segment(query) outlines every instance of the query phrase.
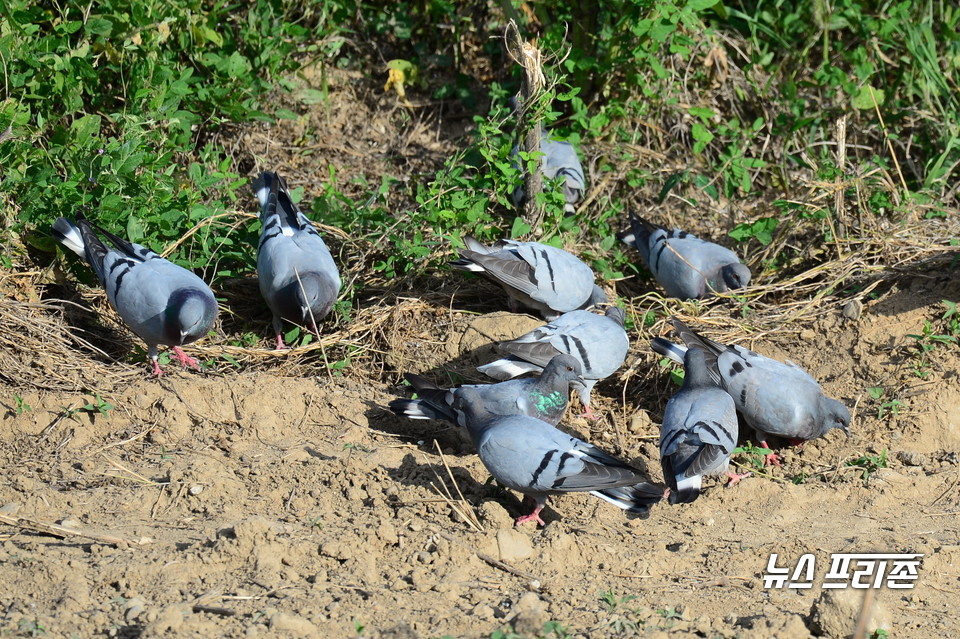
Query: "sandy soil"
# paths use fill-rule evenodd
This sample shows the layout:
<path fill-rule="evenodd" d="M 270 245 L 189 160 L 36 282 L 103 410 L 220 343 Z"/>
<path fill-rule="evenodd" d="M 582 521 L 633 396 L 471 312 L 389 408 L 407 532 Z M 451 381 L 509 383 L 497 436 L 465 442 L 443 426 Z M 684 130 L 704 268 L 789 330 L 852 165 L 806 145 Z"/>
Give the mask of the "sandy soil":
<path fill-rule="evenodd" d="M 559 622 L 572 637 L 639 636 L 786 638 L 851 635 L 861 604 L 860 591 L 826 592 L 819 588 L 832 552 L 924 553 L 919 581 L 913 591 L 880 590 L 873 603 L 875 618 L 897 639 L 960 636 L 957 602 L 960 591 L 960 392 L 956 345 L 941 345 L 931 356 L 927 378 L 915 375 L 915 335 L 943 313 L 940 299 L 960 300 L 960 283 L 948 273 L 917 273 L 866 301 L 860 318 L 850 319 L 828 302 L 810 323 L 745 343 L 758 351 L 800 363 L 856 412 L 849 440 L 837 431 L 802 448 L 784 450 L 785 466 L 727 488 L 711 482 L 698 502 L 680 507 L 658 504 L 647 519 L 635 518 L 585 494 L 553 499 L 543 528 L 513 526 L 519 499 L 487 483 L 488 475 L 460 433 L 436 423 L 403 420 L 383 408 L 403 391 L 401 371 L 424 372 L 441 382 L 480 379 L 471 367 L 490 360 L 492 341 L 519 335 L 540 322 L 532 317 L 503 313 L 503 299 L 479 279 L 460 284 L 485 299 L 465 311 L 455 296 L 437 295 L 383 321 L 389 344 L 333 375 L 315 359 L 307 370 L 267 365 L 244 371 L 175 372 L 159 380 L 145 378 L 145 367 L 94 359 L 125 374 L 90 385 L 113 407 L 105 411 L 77 408 L 96 401 L 91 391 L 41 388 L 25 379 L 0 386 L 0 515 L 21 525 L 0 524 L 0 631 L 4 636 L 235 637 L 484 637 L 511 625 L 524 637 L 551 631 L 546 622 Z M 561 426 L 622 456 L 661 480 L 656 441 L 662 410 L 673 388 L 646 344 L 650 332 L 632 332 L 633 348 L 622 371 L 595 389 L 598 422 L 589 423 L 575 407 Z M 761 578 L 771 552 L 788 562 L 812 552 L 817 559 L 816 584 L 811 590 L 765 590 Z M 450 150 L 416 122 L 382 147 L 422 158 Z M 374 145 L 374 130 L 393 116 L 356 112 L 367 124 L 343 146 Z M 846 462 L 885 451 L 888 464 L 865 477 Z M 363 157 L 327 149 L 344 177 L 359 173 Z M 16 354 L 41 370 L 62 365 L 42 352 Z M 57 536 L 29 529 L 30 520 L 64 526 Z M 269 348 L 269 316 L 262 315 L 262 347 Z M 896 414 L 879 408 L 893 398 L 902 403 Z M 871 386 L 886 389 L 879 400 L 868 395 Z M 427 293 L 426 289 L 401 291 L 407 298 Z M 263 130 L 250 133 L 251 139 L 270 139 Z M 10 290 L 22 302 L 31 296 Z"/>

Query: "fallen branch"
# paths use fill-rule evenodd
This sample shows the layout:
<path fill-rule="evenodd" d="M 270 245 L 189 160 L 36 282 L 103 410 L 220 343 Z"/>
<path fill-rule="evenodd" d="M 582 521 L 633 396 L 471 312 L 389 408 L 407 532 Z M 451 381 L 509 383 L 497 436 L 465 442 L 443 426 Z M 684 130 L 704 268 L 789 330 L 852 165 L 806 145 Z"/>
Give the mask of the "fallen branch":
<path fill-rule="evenodd" d="M 138 540 L 134 540 L 75 529 L 57 524 L 21 517 L 12 517 L 5 515 L 0 515 L 0 522 L 12 526 L 26 530 L 30 530 L 62 538 L 79 537 L 90 539 L 95 541 L 120 547 L 129 545 L 136 546 L 143 546 L 153 542 L 152 538 L 142 537 Z"/>

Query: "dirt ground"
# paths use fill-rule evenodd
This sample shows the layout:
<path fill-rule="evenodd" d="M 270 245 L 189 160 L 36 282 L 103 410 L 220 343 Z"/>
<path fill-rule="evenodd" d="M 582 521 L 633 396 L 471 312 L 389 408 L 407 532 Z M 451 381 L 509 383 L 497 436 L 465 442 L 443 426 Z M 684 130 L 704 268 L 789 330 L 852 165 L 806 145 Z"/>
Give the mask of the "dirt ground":
<path fill-rule="evenodd" d="M 960 592 L 960 394 L 956 344 L 942 344 L 931 353 L 925 377 L 917 376 L 915 335 L 943 313 L 942 299 L 960 301 L 960 281 L 947 269 L 905 271 L 865 302 L 860 316 L 831 296 L 806 320 L 741 342 L 765 354 L 798 362 L 855 412 L 849 440 L 837 431 L 800 449 L 784 449 L 784 466 L 727 488 L 711 480 L 696 503 L 680 506 L 656 505 L 648 518 L 634 518 L 586 494 L 557 497 L 545 510 L 546 527 L 514 527 L 519 498 L 487 483 L 488 475 L 461 434 L 438 423 L 400 419 L 384 408 L 391 398 L 406 396 L 399 374 L 410 369 L 440 381 L 482 381 L 472 367 L 491 360 L 493 341 L 517 336 L 542 322 L 529 316 L 508 314 L 495 288 L 479 280 L 457 280 L 456 294 L 426 287 L 380 295 L 374 289 L 356 303 L 378 314 L 383 342 L 334 375 L 318 356 L 297 367 L 284 366 L 282 357 L 236 373 L 226 366 L 202 373 L 173 371 L 159 380 L 146 378 L 146 368 L 83 351 L 75 387 L 69 383 L 65 362 L 54 353 L 8 350 L 3 355 L 67 380 L 47 385 L 7 378 L 0 392 L 0 522 L 0 547 L 0 631 L 4 636 L 233 637 L 486 637 L 511 625 L 523 636 L 535 636 L 554 620 L 572 636 L 797 638 L 852 635 L 863 591 L 820 589 L 831 552 L 924 553 L 914 590 L 879 590 L 872 604 L 875 620 L 897 638 L 960 637 L 957 603 Z M 657 428 L 672 386 L 646 342 L 661 326 L 634 330 L 627 364 L 593 392 L 600 421 L 588 422 L 575 405 L 560 426 L 628 459 L 660 482 Z M 439 158 L 458 142 L 415 120 L 385 142 L 375 132 L 393 122 L 397 111 L 344 82 L 331 98 L 354 105 L 354 136 L 338 138 L 348 124 L 328 129 L 315 144 L 345 177 L 362 173 L 364 156 Z M 812 590 L 765 590 L 762 575 L 772 552 L 787 564 L 810 552 L 818 560 Z M 293 173 L 309 170 L 276 139 L 294 139 L 304 131 L 261 129 L 244 133 L 238 146 L 261 144 L 258 160 Z M 29 273 L 5 281 L 8 306 L 63 295 L 63 289 L 36 284 Z M 868 474 L 846 462 L 886 451 L 887 466 Z M 117 370 L 116 378 L 84 379 L 84 357 L 92 368 Z M 71 315 L 33 307 L 30 311 L 69 328 Z M 633 282 L 604 283 L 609 293 L 654 289 Z M 270 349 L 269 316 L 262 315 L 260 351 Z M 61 525 L 56 536 L 28 528 L 29 521 Z M 102 310 L 96 290 L 74 301 Z M 132 348 L 134 339 L 116 331 L 121 348 Z M 709 335 L 723 335 L 686 314 Z M 874 399 L 867 389 L 881 387 L 886 394 Z"/>

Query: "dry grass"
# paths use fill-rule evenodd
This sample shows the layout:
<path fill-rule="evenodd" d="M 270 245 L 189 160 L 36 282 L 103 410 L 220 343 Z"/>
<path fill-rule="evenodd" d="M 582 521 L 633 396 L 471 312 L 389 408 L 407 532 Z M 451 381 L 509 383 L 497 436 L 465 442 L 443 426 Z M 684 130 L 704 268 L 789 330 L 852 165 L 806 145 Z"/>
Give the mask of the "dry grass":
<path fill-rule="evenodd" d="M 946 266 L 957 258 L 943 238 L 960 237 L 960 218 L 928 219 L 907 219 L 898 224 L 877 220 L 871 227 L 858 227 L 855 220 L 848 223 L 846 236 L 803 252 L 802 239 L 810 236 L 809 224 L 782 231 L 771 245 L 748 256 L 756 278 L 743 294 L 702 302 L 663 299 L 654 282 L 640 288 L 634 279 L 616 285 L 627 307 L 641 327 L 643 317 L 652 310 L 659 320 L 635 340 L 641 352 L 649 335 L 670 333 L 664 319 L 672 313 L 726 343 L 800 332 L 822 316 L 836 312 L 850 302 L 882 294 L 895 281 Z M 206 339 L 189 347 L 191 353 L 213 364 L 212 373 L 229 374 L 228 356 L 244 369 L 272 369 L 281 375 L 331 375 L 330 365 L 349 356 L 351 363 L 343 372 L 363 378 L 395 373 L 396 353 L 409 341 L 443 339 L 430 325 L 460 309 L 468 313 L 501 308 L 499 293 L 491 303 L 491 286 L 478 280 L 452 278 L 412 280 L 393 288 L 378 280 L 379 287 L 369 286 L 355 303 L 349 322 L 339 319 L 322 323 L 323 336 L 307 346 L 285 351 L 273 351 L 266 336 L 254 347 L 241 347 L 226 312 L 219 337 Z M 117 349 L 109 345 L 121 331 L 135 344 L 136 340 L 103 301 L 101 291 L 90 291 L 94 309 L 70 301 L 22 302 L 12 298 L 0 299 L 0 320 L 5 328 L 0 334 L 0 376 L 13 388 L 28 387 L 51 390 L 109 390 L 145 374 L 145 367 L 115 360 Z M 347 279 L 376 278 L 369 265 L 375 248 L 342 236 L 360 269 L 348 274 Z M 763 272 L 762 265 L 778 255 L 797 253 L 795 263 L 777 265 L 779 270 Z M 260 307 L 264 326 L 270 322 L 260 299 L 233 300 L 246 310 Z M 103 330 L 79 328 L 77 317 L 96 327 L 95 318 L 108 324 Z"/>

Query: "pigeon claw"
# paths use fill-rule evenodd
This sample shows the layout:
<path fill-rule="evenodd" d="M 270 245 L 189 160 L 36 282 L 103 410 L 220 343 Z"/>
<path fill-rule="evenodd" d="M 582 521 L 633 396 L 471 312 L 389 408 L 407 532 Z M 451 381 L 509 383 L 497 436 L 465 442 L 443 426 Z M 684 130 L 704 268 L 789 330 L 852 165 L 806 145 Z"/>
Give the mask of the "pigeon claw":
<path fill-rule="evenodd" d="M 529 505 L 533 507 L 533 509 L 529 514 L 518 517 L 515 521 L 515 526 L 518 526 L 529 521 L 534 521 L 542 526 L 546 525 L 540 516 L 540 513 L 545 505 L 528 496 L 524 496 L 523 505 Z"/>
<path fill-rule="evenodd" d="M 281 334 L 278 333 L 276 337 L 277 344 L 274 350 L 278 351 L 283 350 L 287 350 L 291 347 L 286 346 L 283 341 Z"/>
<path fill-rule="evenodd" d="M 725 474 L 730 478 L 727 484 L 727 488 L 736 484 L 742 479 L 752 476 L 752 472 L 748 472 L 739 474 L 727 470 Z"/>
<path fill-rule="evenodd" d="M 764 466 L 772 466 L 783 467 L 780 456 L 775 452 L 771 452 L 764 456 Z M 770 447 L 765 440 L 760 442 L 761 447 L 769 449 Z"/>
<path fill-rule="evenodd" d="M 178 361 L 184 368 L 191 367 L 197 370 L 201 370 L 200 364 L 198 360 L 189 356 L 178 346 L 174 346 L 172 349 Z"/>
<path fill-rule="evenodd" d="M 781 460 L 780 455 L 775 452 L 772 452 L 764 456 L 764 466 L 776 466 L 782 468 L 783 466 Z"/>
<path fill-rule="evenodd" d="M 589 420 L 595 421 L 600 419 L 600 416 L 595 414 L 591 409 L 590 405 L 586 404 L 584 406 L 584 416 Z"/>
<path fill-rule="evenodd" d="M 532 513 L 518 517 L 515 521 L 516 526 L 526 523 L 530 521 L 534 521 L 542 526 L 546 525 L 545 523 L 539 515 L 539 512 L 543 509 L 538 506 Z"/>
<path fill-rule="evenodd" d="M 156 359 L 151 359 L 153 369 L 151 377 L 156 378 L 161 377 L 164 373 L 160 367 Z"/>

